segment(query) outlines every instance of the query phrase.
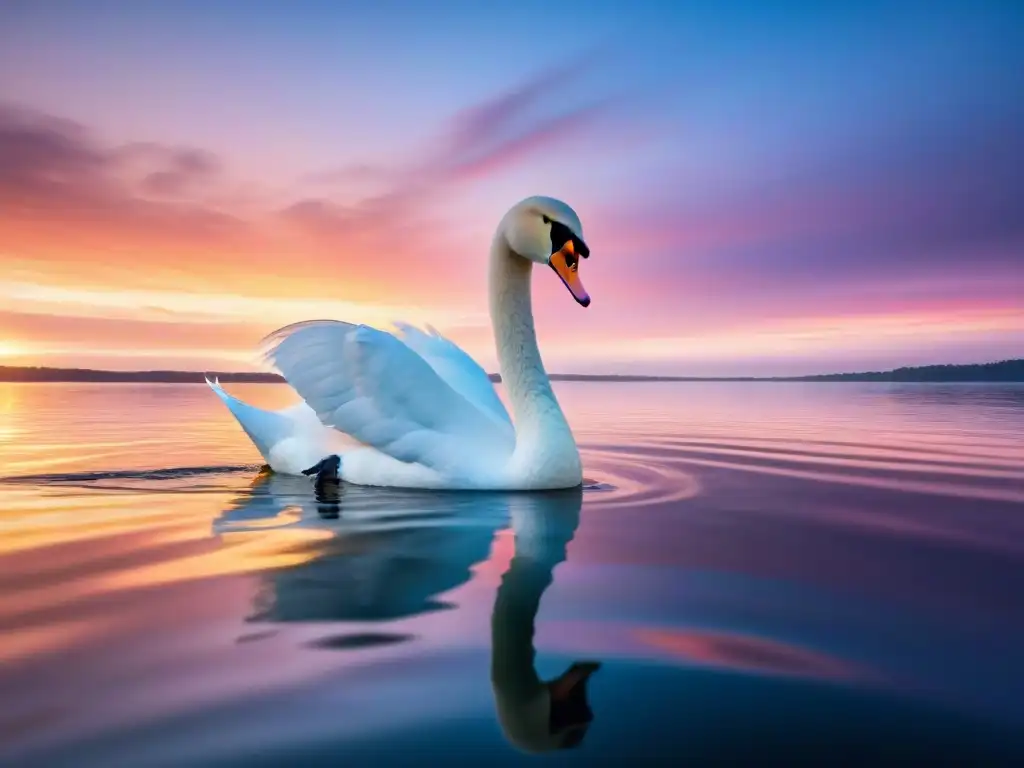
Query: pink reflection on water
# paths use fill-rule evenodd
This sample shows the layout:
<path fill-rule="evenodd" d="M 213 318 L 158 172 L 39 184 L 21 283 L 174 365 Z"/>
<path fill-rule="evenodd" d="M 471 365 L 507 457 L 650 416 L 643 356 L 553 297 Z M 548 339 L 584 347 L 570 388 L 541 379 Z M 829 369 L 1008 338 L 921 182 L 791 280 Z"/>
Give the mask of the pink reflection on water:
<path fill-rule="evenodd" d="M 696 664 L 730 668 L 734 670 L 767 674 L 838 680 L 851 680 L 860 676 L 851 665 L 818 652 L 768 639 L 719 631 L 663 629 L 635 629 L 633 635 L 643 643 L 672 656 Z"/>
<path fill-rule="evenodd" d="M 648 627 L 612 621 L 567 621 L 549 620 L 538 623 L 537 647 L 543 651 L 606 659 L 611 658 L 647 659 L 673 663 L 713 667 L 750 674 L 780 676 L 849 683 L 871 681 L 878 682 L 877 675 L 859 666 L 825 653 L 774 639 L 724 630 L 665 627 Z"/>

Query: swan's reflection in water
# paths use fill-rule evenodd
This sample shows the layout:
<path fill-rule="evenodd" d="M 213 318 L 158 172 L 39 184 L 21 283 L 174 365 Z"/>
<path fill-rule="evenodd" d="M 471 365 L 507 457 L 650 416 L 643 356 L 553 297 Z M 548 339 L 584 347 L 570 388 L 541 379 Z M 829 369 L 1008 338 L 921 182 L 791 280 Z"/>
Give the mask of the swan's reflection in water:
<path fill-rule="evenodd" d="M 582 502 L 582 489 L 558 492 L 522 494 L 510 498 L 511 518 L 515 539 L 515 553 L 498 589 L 492 615 L 491 676 L 499 721 L 508 740 L 525 752 L 544 752 L 579 746 L 594 717 L 587 700 L 587 681 L 600 664 L 584 661 L 573 663 L 561 676 L 547 683 L 540 679 L 534 667 L 535 651 L 533 643 L 535 620 L 543 594 L 553 580 L 553 569 L 566 559 L 567 546 L 575 534 Z"/>
<path fill-rule="evenodd" d="M 262 474 L 214 523 L 218 531 L 259 530 L 273 525 L 329 527 L 336 535 L 308 544 L 317 550 L 299 564 L 262 574 L 251 620 L 263 622 L 387 621 L 415 616 L 448 607 L 436 597 L 468 581 L 475 565 L 488 558 L 495 533 L 512 522 L 515 552 L 498 588 L 491 618 L 491 682 L 498 720 L 509 743 L 526 752 L 542 752 L 579 746 L 594 718 L 587 700 L 587 681 L 599 665 L 593 662 L 577 662 L 556 679 L 542 682 L 535 669 L 534 626 L 540 602 L 577 529 L 583 497 L 583 489 L 538 493 L 411 492 L 327 484 L 310 493 L 309 480 Z"/>
<path fill-rule="evenodd" d="M 436 597 L 468 581 L 474 566 L 488 557 L 496 531 L 507 524 L 508 506 L 485 501 L 484 494 L 414 492 L 336 485 L 320 488 L 313 493 L 308 479 L 266 474 L 258 477 L 251 488 L 222 513 L 213 526 L 219 532 L 258 531 L 274 527 L 304 529 L 321 534 L 291 545 L 306 550 L 296 564 L 260 574 L 261 582 L 249 620 L 256 622 L 372 622 L 409 618 L 451 607 Z"/>

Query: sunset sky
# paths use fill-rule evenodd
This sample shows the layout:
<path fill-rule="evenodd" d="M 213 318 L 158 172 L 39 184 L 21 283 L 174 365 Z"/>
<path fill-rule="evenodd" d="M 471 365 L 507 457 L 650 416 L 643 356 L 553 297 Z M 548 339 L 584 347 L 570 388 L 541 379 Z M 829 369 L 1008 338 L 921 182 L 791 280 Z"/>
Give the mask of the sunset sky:
<path fill-rule="evenodd" d="M 535 274 L 535 305 L 542 348 L 549 371 L 764 375 L 870 369 L 941 362 L 980 362 L 1024 355 L 1024 2 L 795 3 L 779 2 L 471 2 L 467 0 L 348 2 L 9 0 L 0 4 L 0 363 L 127 369 L 253 370 L 256 345 L 265 333 L 293 321 L 325 317 L 382 325 L 394 319 L 434 324 L 493 371 L 495 358 L 487 315 L 486 262 L 491 233 L 507 207 L 530 194 L 560 196 L 579 212 L 593 256 L 580 269 L 594 304 L 582 310 L 548 269 Z"/>

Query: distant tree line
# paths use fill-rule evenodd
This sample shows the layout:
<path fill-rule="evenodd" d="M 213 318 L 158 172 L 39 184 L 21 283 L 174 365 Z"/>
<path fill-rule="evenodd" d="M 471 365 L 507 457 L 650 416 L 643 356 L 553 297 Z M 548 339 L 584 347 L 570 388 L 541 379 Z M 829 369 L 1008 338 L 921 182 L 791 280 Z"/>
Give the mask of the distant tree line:
<path fill-rule="evenodd" d="M 218 377 L 222 382 L 269 383 L 281 383 L 284 379 L 277 374 L 257 372 L 212 372 L 208 374 L 192 371 L 113 371 L 71 368 L 33 367 L 0 367 L 0 381 L 11 382 L 80 382 L 113 383 L 203 383 L 207 374 L 211 378 Z"/>
<path fill-rule="evenodd" d="M 831 374 L 801 377 L 805 381 L 869 381 L 892 382 L 1024 382 L 1024 359 L 1013 359 L 982 364 L 952 365 L 948 364 L 913 367 L 902 367 L 891 371 Z"/>
<path fill-rule="evenodd" d="M 845 381 L 884 382 L 1024 382 L 1024 358 L 979 364 L 904 367 L 888 371 L 827 374 L 793 377 L 670 377 L 630 375 L 551 374 L 553 380 L 576 381 L 632 382 L 657 381 L 726 381 L 741 382 L 766 381 L 841 382 Z M 213 372 L 207 373 L 191 371 L 110 371 L 70 368 L 29 367 L 0 367 L 0 381 L 7 382 L 182 383 L 202 383 L 205 376 L 216 377 L 227 383 L 280 383 L 284 380 L 277 374 L 258 372 Z M 500 375 L 490 374 L 492 381 L 500 381 Z"/>

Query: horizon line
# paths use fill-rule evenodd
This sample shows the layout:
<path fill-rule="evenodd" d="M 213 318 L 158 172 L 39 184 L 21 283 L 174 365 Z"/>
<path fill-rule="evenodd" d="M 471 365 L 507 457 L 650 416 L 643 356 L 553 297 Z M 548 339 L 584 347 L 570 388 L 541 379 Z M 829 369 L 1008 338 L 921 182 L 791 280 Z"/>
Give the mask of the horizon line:
<path fill-rule="evenodd" d="M 667 382 L 730 382 L 835 380 L 912 374 L 916 372 L 947 373 L 978 371 L 1000 372 L 1000 368 L 1006 368 L 1011 377 L 1003 381 L 1024 380 L 1024 358 L 1011 358 L 1002 360 L 979 363 L 942 363 L 917 366 L 903 366 L 885 370 L 823 373 L 783 376 L 702 376 L 604 373 L 594 374 L 568 373 L 548 373 L 550 380 L 576 381 Z M 172 377 L 167 383 L 202 383 L 208 378 L 216 378 L 235 383 L 282 383 L 287 382 L 280 374 L 268 371 L 218 371 L 155 369 L 126 371 L 56 366 L 0 366 L 0 382 L 53 383 L 94 380 L 98 383 L 130 382 L 143 377 Z M 501 381 L 501 373 L 487 373 L 488 377 L 496 383 Z M 8 378 L 19 373 L 24 376 L 41 375 L 47 378 Z M 61 379 L 61 375 L 77 377 Z M 1011 378 L 1014 373 L 1020 378 Z M 151 378 L 154 384 L 160 381 Z"/>

